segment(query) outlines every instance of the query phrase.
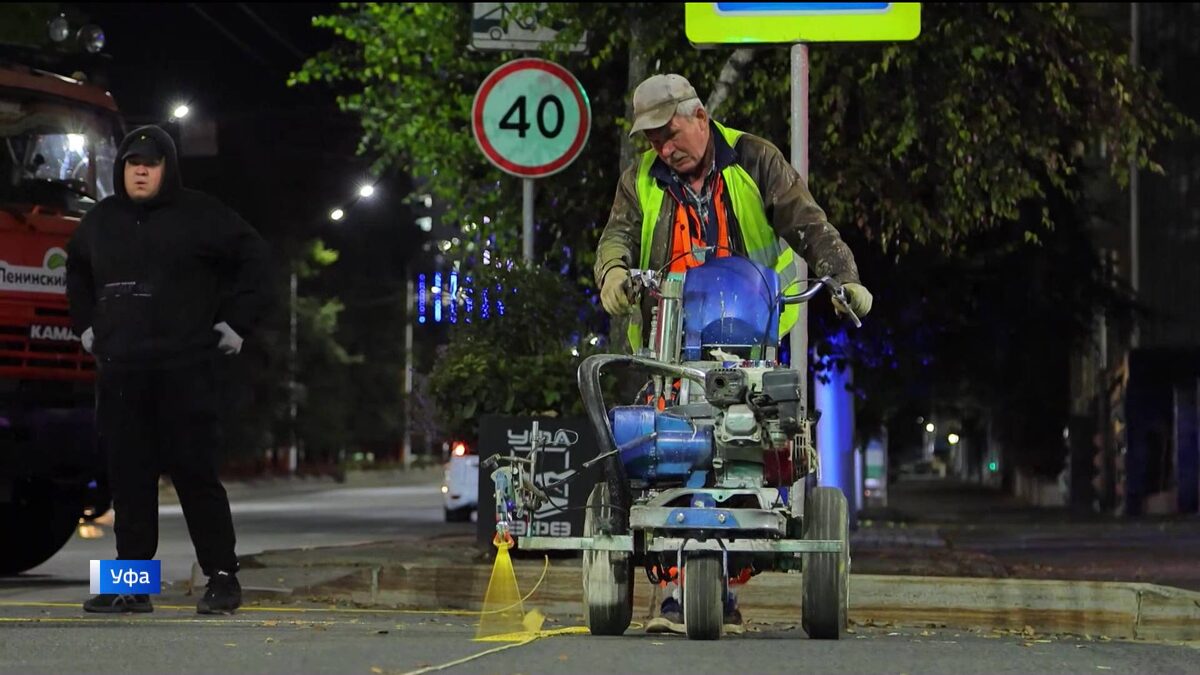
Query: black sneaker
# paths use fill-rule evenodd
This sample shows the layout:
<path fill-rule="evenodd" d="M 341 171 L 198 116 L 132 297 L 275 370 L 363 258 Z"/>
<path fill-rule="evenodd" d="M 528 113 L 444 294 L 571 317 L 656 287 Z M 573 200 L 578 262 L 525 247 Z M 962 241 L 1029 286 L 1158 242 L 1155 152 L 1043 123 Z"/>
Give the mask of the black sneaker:
<path fill-rule="evenodd" d="M 241 587 L 235 575 L 224 571 L 219 571 L 208 579 L 205 596 L 197 603 L 197 613 L 202 614 L 231 614 L 241 606 Z"/>
<path fill-rule="evenodd" d="M 82 603 L 84 611 L 95 613 L 129 613 L 133 612 L 142 613 L 153 612 L 153 607 L 148 594 L 99 594 Z"/>

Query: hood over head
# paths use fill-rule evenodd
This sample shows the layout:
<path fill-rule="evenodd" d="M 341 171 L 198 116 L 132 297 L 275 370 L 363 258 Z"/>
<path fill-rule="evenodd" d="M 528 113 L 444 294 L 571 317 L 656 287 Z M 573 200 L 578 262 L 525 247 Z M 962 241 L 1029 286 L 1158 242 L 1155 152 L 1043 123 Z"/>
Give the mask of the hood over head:
<path fill-rule="evenodd" d="M 158 194 L 143 204 L 154 205 L 169 201 L 183 188 L 178 162 L 176 146 L 168 133 L 156 126 L 148 125 L 133 130 L 122 140 L 117 153 L 118 160 L 114 166 L 114 179 L 113 183 L 116 195 L 125 200 L 130 200 L 125 184 L 124 175 L 126 160 L 131 155 L 154 155 L 162 157 L 164 161 L 164 172 L 162 184 Z"/>

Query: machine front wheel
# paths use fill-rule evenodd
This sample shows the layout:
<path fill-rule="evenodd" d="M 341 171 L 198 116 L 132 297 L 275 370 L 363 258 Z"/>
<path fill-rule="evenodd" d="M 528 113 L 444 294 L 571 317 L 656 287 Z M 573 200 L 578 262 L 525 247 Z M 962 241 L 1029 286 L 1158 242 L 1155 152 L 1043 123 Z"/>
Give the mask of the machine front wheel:
<path fill-rule="evenodd" d="M 809 637 L 816 639 L 840 639 L 847 627 L 848 618 L 849 552 L 847 499 L 839 488 L 817 487 L 811 493 L 805 509 L 804 539 L 809 540 L 836 540 L 842 542 L 839 552 L 818 552 L 805 554 L 802 576 L 802 625 Z"/>
<path fill-rule="evenodd" d="M 630 625 L 633 611 L 634 570 L 630 554 L 608 551 L 585 551 L 583 555 L 582 571 L 584 612 L 587 625 L 592 635 L 622 635 Z M 589 496 L 584 521 L 583 532 L 585 537 L 590 537 L 605 531 L 600 525 L 616 515 L 612 509 L 607 483 L 601 482 L 596 485 Z"/>
<path fill-rule="evenodd" d="M 684 596 L 683 611 L 687 637 L 693 640 L 714 640 L 720 637 L 723 620 L 724 575 L 721 558 L 710 555 L 695 555 L 686 559 L 683 577 Z"/>

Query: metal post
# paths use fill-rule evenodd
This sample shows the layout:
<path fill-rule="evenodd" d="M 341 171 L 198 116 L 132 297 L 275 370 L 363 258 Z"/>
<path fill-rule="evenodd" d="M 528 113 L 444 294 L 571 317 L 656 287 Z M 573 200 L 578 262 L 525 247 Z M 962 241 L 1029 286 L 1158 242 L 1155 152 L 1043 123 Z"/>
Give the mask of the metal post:
<path fill-rule="evenodd" d="M 413 316 L 415 308 L 414 284 L 411 278 L 407 281 L 405 342 L 404 413 L 403 448 L 402 466 L 407 470 L 411 465 L 413 460 L 412 451 L 412 398 L 414 373 L 413 360 Z"/>
<path fill-rule="evenodd" d="M 297 273 L 293 270 L 290 277 L 289 309 L 290 313 L 289 324 L 289 356 L 288 361 L 289 383 L 288 389 L 289 409 L 289 424 L 288 473 L 294 473 L 297 467 L 298 443 L 297 425 L 298 409 L 298 384 L 296 380 L 298 368 L 298 318 L 297 314 L 298 286 Z"/>
<path fill-rule="evenodd" d="M 533 225 L 534 203 L 534 179 L 526 178 L 523 181 L 523 259 L 528 264 L 532 264 L 534 259 L 534 229 Z"/>
<path fill-rule="evenodd" d="M 809 171 L 808 152 L 808 110 L 809 62 L 807 44 L 796 44 L 791 47 L 791 163 L 807 184 Z M 799 304 L 799 315 L 796 325 L 790 333 L 791 367 L 801 372 L 807 381 L 808 314 L 806 303 Z M 808 271 L 806 262 L 798 253 L 795 257 L 798 278 L 801 282 L 800 289 L 805 290 Z M 808 394 L 806 383 L 800 390 L 801 410 L 808 411 Z"/>

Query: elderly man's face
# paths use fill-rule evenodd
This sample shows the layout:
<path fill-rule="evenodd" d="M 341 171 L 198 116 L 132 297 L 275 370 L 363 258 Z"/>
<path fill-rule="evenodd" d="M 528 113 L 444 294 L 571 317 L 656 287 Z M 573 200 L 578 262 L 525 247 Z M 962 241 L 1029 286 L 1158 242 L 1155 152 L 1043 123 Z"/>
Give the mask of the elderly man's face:
<path fill-rule="evenodd" d="M 138 155 L 130 156 L 125 162 L 124 171 L 124 179 L 126 191 L 131 199 L 138 201 L 151 199 L 157 195 L 161 187 L 164 173 L 164 161 L 160 158 L 151 159 Z"/>
<path fill-rule="evenodd" d="M 662 127 L 646 131 L 645 134 L 657 155 L 677 173 L 684 175 L 696 172 L 706 153 L 710 133 L 707 112 L 701 107 L 694 116 L 686 117 L 675 115 L 668 124 Z"/>

